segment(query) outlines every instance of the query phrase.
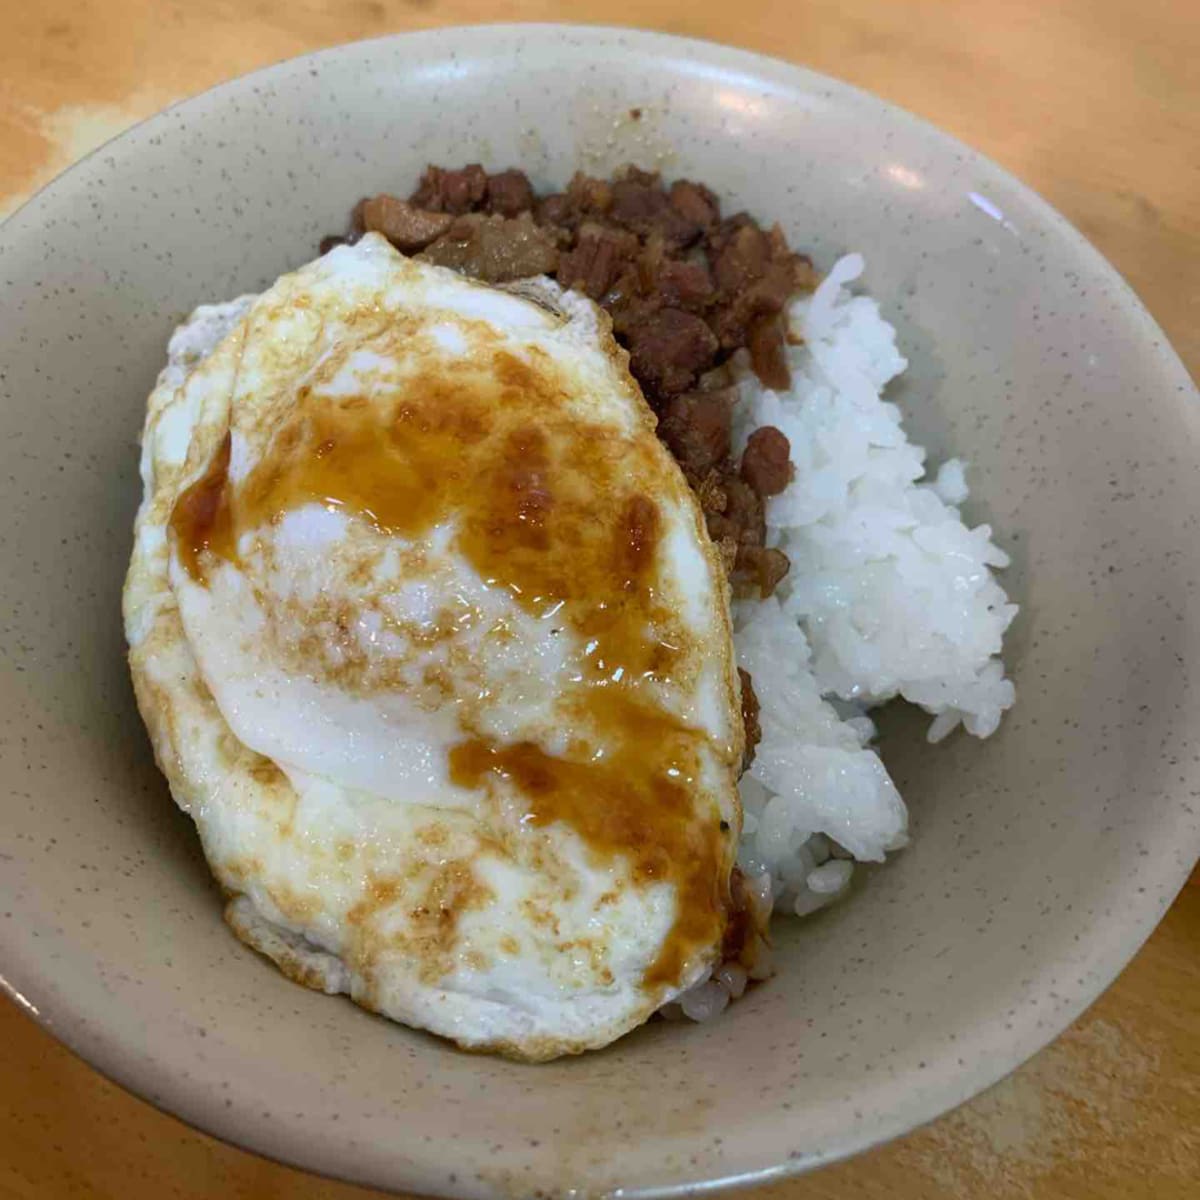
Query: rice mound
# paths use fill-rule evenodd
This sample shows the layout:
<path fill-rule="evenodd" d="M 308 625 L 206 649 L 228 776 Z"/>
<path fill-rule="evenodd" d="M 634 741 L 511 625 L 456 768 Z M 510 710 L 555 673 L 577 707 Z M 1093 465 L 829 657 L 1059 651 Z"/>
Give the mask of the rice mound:
<path fill-rule="evenodd" d="M 805 915 L 837 898 L 849 885 L 855 860 L 880 860 L 906 842 L 907 815 L 903 801 L 871 744 L 875 731 L 866 710 L 899 695 L 933 714 L 927 738 L 937 742 L 960 724 L 979 738 L 992 734 L 1015 695 L 1000 658 L 1002 636 L 1017 612 L 991 573 L 1009 562 L 986 524 L 969 530 L 957 508 L 967 497 L 964 464 L 953 458 L 927 479 L 924 449 L 907 440 L 898 407 L 880 393 L 907 365 L 876 302 L 846 290 L 864 269 L 861 255 L 841 259 L 814 293 L 790 308 L 792 386 L 785 394 L 764 388 L 745 361 L 736 362 L 739 396 L 734 425 L 735 453 L 757 426 L 775 425 L 790 439 L 794 481 L 767 505 L 768 540 L 791 560 L 791 570 L 773 598 L 735 603 L 735 640 L 739 661 L 753 677 L 761 708 L 762 742 L 741 788 L 746 820 L 738 861 L 756 898 L 777 910 Z M 703 995 L 684 997 L 687 1016 L 723 1006 L 716 977 Z"/>

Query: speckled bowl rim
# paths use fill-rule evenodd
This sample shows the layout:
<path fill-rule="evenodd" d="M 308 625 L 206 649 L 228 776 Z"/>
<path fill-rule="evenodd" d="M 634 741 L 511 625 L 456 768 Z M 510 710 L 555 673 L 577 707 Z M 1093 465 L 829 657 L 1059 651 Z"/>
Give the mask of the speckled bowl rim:
<path fill-rule="evenodd" d="M 796 87 L 818 91 L 829 101 L 871 108 L 945 153 L 959 156 L 982 176 L 1018 193 L 1023 203 L 1047 225 L 1064 254 L 1103 276 L 1121 300 L 1119 316 L 1132 337 L 1151 349 L 1163 390 L 1195 389 L 1188 372 L 1136 294 L 1093 245 L 1052 206 L 992 160 L 923 119 L 860 88 L 784 60 L 708 41 L 619 26 L 515 22 L 442 27 L 347 43 L 293 57 L 217 85 L 168 107 L 104 143 L 52 180 L 0 224 L 1 236 L 18 216 L 29 221 L 44 197 L 71 190 L 80 166 L 100 154 L 119 154 L 124 143 L 173 128 L 166 121 L 215 96 L 237 93 L 286 75 L 302 64 L 332 64 L 345 53 L 397 43 L 423 43 L 431 57 L 505 38 L 588 40 L 600 46 L 634 42 L 642 49 L 680 54 L 752 80 L 787 77 Z M 1109 985 L 1136 954 L 1181 889 L 1200 854 L 1200 830 L 1182 798 L 1170 810 L 1175 823 L 1157 828 L 1153 864 L 1161 889 L 1119 894 L 1121 925 L 1097 926 L 1089 974 L 1064 990 L 1053 1021 L 1036 1022 L 1027 1010 L 1011 1027 L 1007 1054 L 966 1083 L 953 1077 L 930 1088 L 863 1135 L 851 1136 L 829 1151 L 789 1161 L 784 1147 L 751 1169 L 706 1178 L 621 1189 L 619 1195 L 642 1198 L 708 1194 L 719 1189 L 765 1183 L 847 1158 L 931 1121 L 1005 1077 L 1064 1031 Z M 0 990 L 93 1068 L 167 1114 L 178 1117 L 235 1146 L 330 1177 L 387 1189 L 445 1188 L 415 1172 L 404 1178 L 368 1179 L 354 1173 L 347 1153 L 342 1162 L 316 1161 L 301 1135 L 292 1135 L 284 1156 L 266 1149 L 252 1136 L 227 1123 L 174 1080 L 169 1062 L 148 1064 L 99 1032 L 97 1024 L 32 972 L 25 978 L 0 972 Z M 0 962 L 9 957 L 3 929 L 0 925 Z"/>

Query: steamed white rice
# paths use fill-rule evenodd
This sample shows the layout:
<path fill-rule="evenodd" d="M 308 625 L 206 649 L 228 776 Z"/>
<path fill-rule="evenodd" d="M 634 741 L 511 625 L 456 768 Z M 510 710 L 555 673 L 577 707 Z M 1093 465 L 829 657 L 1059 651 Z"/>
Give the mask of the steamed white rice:
<path fill-rule="evenodd" d="M 993 543 L 989 525 L 967 528 L 957 506 L 967 498 L 964 464 L 953 458 L 928 477 L 925 450 L 907 439 L 898 407 L 882 398 L 882 390 L 908 366 L 876 302 L 846 290 L 864 269 L 861 255 L 841 259 L 813 295 L 796 301 L 788 315 L 799 344 L 789 348 L 792 386 L 785 394 L 764 388 L 745 362 L 737 363 L 739 398 L 735 419 L 735 453 L 757 426 L 776 425 L 790 440 L 795 480 L 767 505 L 768 542 L 786 552 L 792 568 L 774 597 L 735 604 L 735 639 L 739 662 L 752 676 L 761 707 L 762 741 L 741 789 L 746 821 L 738 860 L 754 895 L 775 911 L 805 916 L 841 896 L 850 884 L 854 861 L 879 861 L 906 842 L 907 813 L 902 799 L 871 744 L 875 730 L 866 710 L 899 695 L 933 715 L 927 738 L 936 743 L 959 725 L 980 738 L 992 734 L 1015 695 L 999 656 L 1003 634 L 1016 613 L 992 574 L 1009 560 Z M 717 974 L 665 1014 L 703 1019 L 720 1012 L 745 981 Z"/>

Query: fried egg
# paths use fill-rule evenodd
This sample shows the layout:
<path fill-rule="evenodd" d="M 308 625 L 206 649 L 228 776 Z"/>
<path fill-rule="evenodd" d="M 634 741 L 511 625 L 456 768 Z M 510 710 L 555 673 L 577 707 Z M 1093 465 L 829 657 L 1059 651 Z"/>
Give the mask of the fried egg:
<path fill-rule="evenodd" d="M 543 279 L 501 291 L 402 256 L 373 234 L 278 280 L 264 295 L 201 310 L 173 338 L 171 361 L 149 399 L 141 465 L 144 488 L 123 604 L 138 706 L 176 801 L 194 819 L 236 933 L 296 980 L 470 1047 L 537 1061 L 608 1044 L 702 978 L 718 962 L 730 915 L 730 877 L 742 820 L 735 785 L 743 744 L 726 583 L 691 491 L 665 448 L 604 315 L 590 302 Z"/>

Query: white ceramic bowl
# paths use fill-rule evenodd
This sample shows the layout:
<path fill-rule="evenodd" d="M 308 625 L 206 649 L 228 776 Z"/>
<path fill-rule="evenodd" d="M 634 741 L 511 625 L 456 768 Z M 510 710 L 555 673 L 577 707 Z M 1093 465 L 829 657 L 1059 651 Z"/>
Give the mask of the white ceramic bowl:
<path fill-rule="evenodd" d="M 1062 1029 L 1110 981 L 1152 929 L 1194 863 L 1200 838 L 1200 708 L 1194 687 L 1198 398 L 1183 369 L 1134 296 L 1092 248 L 1042 201 L 980 156 L 880 101 L 796 67 L 716 46 L 633 32 L 545 26 L 445 30 L 334 49 L 240 79 L 161 114 L 76 166 L 0 228 L 0 472 L 4 843 L 0 859 L 0 963 L 9 993 L 100 1069 L 198 1126 L 258 1151 L 358 1181 L 448 1195 L 668 1194 L 692 1185 L 762 1179 L 845 1155 L 935 1116 L 1008 1072 Z M 996 738 L 928 748 L 902 711 L 885 722 L 884 754 L 913 811 L 913 844 L 831 912 L 780 928 L 782 973 L 712 1025 L 653 1024 L 605 1052 L 536 1068 L 467 1055 L 290 983 L 227 933 L 189 822 L 175 811 L 153 764 L 127 682 L 117 601 L 138 497 L 135 438 L 168 331 L 196 303 L 255 289 L 310 256 L 361 193 L 409 187 L 426 161 L 523 165 L 541 186 L 631 160 L 709 182 L 728 203 L 780 222 L 823 265 L 848 247 L 866 252 L 868 285 L 896 324 L 913 367 L 896 393 L 919 440 L 974 462 L 971 517 L 992 520 L 1016 560 L 1005 581 L 1024 609 L 1008 643 L 1019 703 Z"/>

